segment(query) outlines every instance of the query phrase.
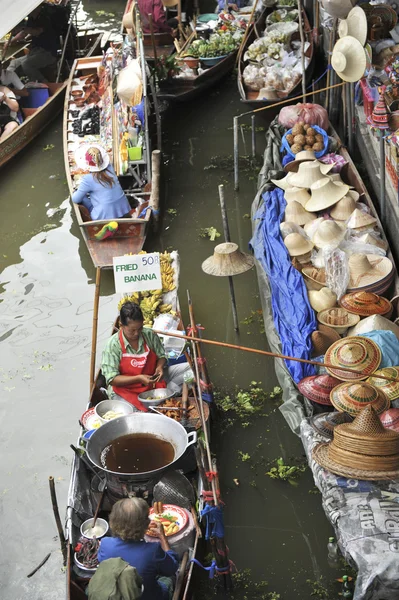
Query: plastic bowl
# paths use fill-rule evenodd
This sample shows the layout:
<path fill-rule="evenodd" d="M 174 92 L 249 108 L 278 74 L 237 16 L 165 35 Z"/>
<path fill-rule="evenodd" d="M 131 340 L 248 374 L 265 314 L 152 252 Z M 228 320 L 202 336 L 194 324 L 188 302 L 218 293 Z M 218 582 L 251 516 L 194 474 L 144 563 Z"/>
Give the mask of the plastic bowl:
<path fill-rule="evenodd" d="M 200 15 L 199 16 L 197 19 L 197 22 L 202 23 L 207 23 L 210 21 L 217 21 L 219 18 L 218 14 L 214 13 L 208 13 Z"/>
<path fill-rule="evenodd" d="M 138 395 L 138 400 L 148 407 L 151 406 L 156 406 L 160 404 L 174 395 L 174 392 L 166 388 L 160 388 L 158 389 L 150 390 Z M 149 397 L 152 400 L 148 400 Z"/>
<path fill-rule="evenodd" d="M 101 518 L 97 518 L 95 527 L 100 529 L 100 533 L 96 535 L 96 538 L 99 539 L 101 538 L 108 532 L 109 526 L 106 520 Z M 95 518 L 90 518 L 82 523 L 80 528 L 80 532 L 82 536 L 89 539 L 93 539 L 93 536 L 87 533 L 90 529 Z"/>
<path fill-rule="evenodd" d="M 220 62 L 229 55 L 221 55 L 223 56 L 216 57 L 204 58 L 200 57 L 200 60 L 203 65 L 207 67 L 210 67 L 214 66 Z"/>
<path fill-rule="evenodd" d="M 107 423 L 110 419 L 103 419 L 103 417 L 107 412 L 111 410 L 116 412 L 121 413 L 121 416 L 125 416 L 129 414 L 133 413 L 133 406 L 129 403 L 125 401 L 108 399 L 100 402 L 95 406 L 95 412 L 99 418 L 102 423 Z"/>

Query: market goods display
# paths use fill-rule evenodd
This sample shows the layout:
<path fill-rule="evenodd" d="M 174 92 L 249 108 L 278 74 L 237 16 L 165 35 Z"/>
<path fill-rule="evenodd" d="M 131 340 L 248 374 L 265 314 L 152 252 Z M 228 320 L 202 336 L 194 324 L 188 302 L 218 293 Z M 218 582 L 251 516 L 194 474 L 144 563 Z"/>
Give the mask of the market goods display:
<path fill-rule="evenodd" d="M 343 296 L 340 300 L 340 305 L 347 310 L 347 311 L 364 317 L 377 314 L 382 315 L 386 315 L 392 311 L 392 304 L 385 298 L 369 292 L 358 292 L 356 293 L 350 293 Z"/>
<path fill-rule="evenodd" d="M 325 357 L 325 362 L 333 366 L 327 368 L 328 373 L 339 379 L 346 381 L 357 381 L 365 379 L 377 370 L 381 362 L 381 351 L 378 345 L 370 339 L 360 336 L 354 337 L 347 337 L 337 341 L 327 351 Z M 350 370 L 340 370 L 339 367 L 342 367 Z"/>
<path fill-rule="evenodd" d="M 303 151 L 313 151 L 316 157 L 321 156 L 326 151 L 328 143 L 328 139 L 325 132 L 322 129 L 315 125 L 309 125 L 304 122 L 298 122 L 283 136 L 283 145 L 286 140 L 292 154 L 295 155 Z"/>
<path fill-rule="evenodd" d="M 334 388 L 340 384 L 339 380 L 329 375 L 320 375 L 318 376 L 312 376 L 302 379 L 298 384 L 299 391 L 308 399 L 319 404 L 331 406 L 330 393 Z"/>
<path fill-rule="evenodd" d="M 383 392 L 371 384 L 364 382 L 345 382 L 333 388 L 330 395 L 330 399 L 335 408 L 340 411 L 346 412 L 353 416 L 359 414 L 367 405 L 372 405 L 378 415 L 389 408 L 389 401 Z"/>
<path fill-rule="evenodd" d="M 376 371 L 373 376 L 368 378 L 367 382 L 383 392 L 390 401 L 393 401 L 399 398 L 399 381 L 390 381 L 386 379 L 382 379 L 377 376 L 382 375 L 393 378 L 399 380 L 399 367 L 386 367 Z"/>

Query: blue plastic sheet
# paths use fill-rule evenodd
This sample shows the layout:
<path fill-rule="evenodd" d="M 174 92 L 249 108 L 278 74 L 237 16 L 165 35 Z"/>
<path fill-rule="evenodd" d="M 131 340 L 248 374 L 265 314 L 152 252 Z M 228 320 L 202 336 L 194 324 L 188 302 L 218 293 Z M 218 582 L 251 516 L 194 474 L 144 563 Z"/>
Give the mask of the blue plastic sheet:
<path fill-rule="evenodd" d="M 381 348 L 382 358 L 379 368 L 383 368 L 393 366 L 399 366 L 399 341 L 393 332 L 388 330 L 375 330 L 373 331 L 361 334 L 361 337 L 366 337 L 372 340 Z"/>
<path fill-rule="evenodd" d="M 265 270 L 270 284 L 273 315 L 275 326 L 281 340 L 283 354 L 300 358 L 310 359 L 312 347 L 311 334 L 317 327 L 314 312 L 309 303 L 306 287 L 302 276 L 292 265 L 289 255 L 281 236 L 279 226 L 284 214 L 286 203 L 283 190 L 277 188 L 262 194 L 264 203 L 254 216 L 254 220 L 258 221 L 251 243 L 256 258 Z M 292 361 L 285 361 L 293 379 L 296 383 L 305 377 L 315 374 L 315 369 L 310 365 Z"/>

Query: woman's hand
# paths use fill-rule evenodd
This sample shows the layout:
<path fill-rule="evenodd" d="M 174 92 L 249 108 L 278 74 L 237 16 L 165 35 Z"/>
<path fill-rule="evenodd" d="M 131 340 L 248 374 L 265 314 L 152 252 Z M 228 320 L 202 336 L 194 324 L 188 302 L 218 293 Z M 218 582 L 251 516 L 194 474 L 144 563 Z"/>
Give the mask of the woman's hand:
<path fill-rule="evenodd" d="M 139 380 L 143 385 L 148 386 L 152 383 L 154 383 L 154 380 L 150 377 L 152 376 L 144 374 L 139 376 Z"/>
<path fill-rule="evenodd" d="M 166 537 L 163 525 L 160 523 L 152 520 L 151 525 L 151 529 L 158 538 L 160 542 L 161 548 L 166 552 L 170 550 L 170 547 Z M 153 524 L 157 524 L 155 528 Z"/>
<path fill-rule="evenodd" d="M 152 381 L 156 383 L 160 381 L 162 379 L 163 375 L 163 365 L 157 365 L 153 377 L 152 376 Z"/>

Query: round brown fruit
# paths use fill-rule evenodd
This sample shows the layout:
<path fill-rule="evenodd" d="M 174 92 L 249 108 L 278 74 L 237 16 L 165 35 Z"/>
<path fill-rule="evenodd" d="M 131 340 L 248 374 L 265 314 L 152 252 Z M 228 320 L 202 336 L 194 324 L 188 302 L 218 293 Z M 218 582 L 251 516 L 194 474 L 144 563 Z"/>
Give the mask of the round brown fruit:
<path fill-rule="evenodd" d="M 297 135 L 301 134 L 302 135 L 304 134 L 304 130 L 302 125 L 296 124 L 292 129 L 292 133 L 294 136 Z"/>
<path fill-rule="evenodd" d="M 308 151 L 312 150 L 312 146 L 310 145 L 305 145 L 304 148 L 304 150 L 308 150 Z"/>
<path fill-rule="evenodd" d="M 296 143 L 291 146 L 291 150 L 294 155 L 298 154 L 298 152 L 301 152 L 303 148 L 303 146 L 299 144 Z"/>
<path fill-rule="evenodd" d="M 316 142 L 324 142 L 323 136 L 320 134 L 316 134 L 316 137 L 315 135 Z"/>
<path fill-rule="evenodd" d="M 319 152 L 323 150 L 323 143 L 319 142 L 317 142 L 313 145 L 313 149 L 315 152 Z"/>
<path fill-rule="evenodd" d="M 301 134 L 297 134 L 299 135 L 295 135 L 294 139 L 294 143 L 303 146 L 306 142 L 305 136 Z"/>
<path fill-rule="evenodd" d="M 314 143 L 316 143 L 316 140 L 314 136 L 306 135 L 305 141 L 306 139 L 306 144 L 313 146 Z"/>
<path fill-rule="evenodd" d="M 311 136 L 315 136 L 316 135 L 316 131 L 312 127 L 308 127 L 307 131 L 307 135 Z"/>
<path fill-rule="evenodd" d="M 286 136 L 286 140 L 290 146 L 294 143 L 294 135 L 292 134 L 287 134 Z"/>

